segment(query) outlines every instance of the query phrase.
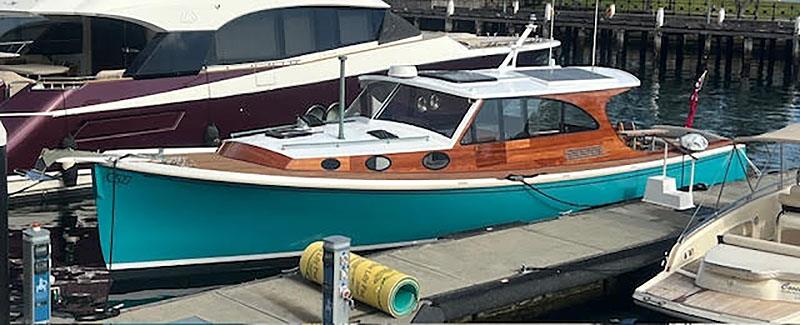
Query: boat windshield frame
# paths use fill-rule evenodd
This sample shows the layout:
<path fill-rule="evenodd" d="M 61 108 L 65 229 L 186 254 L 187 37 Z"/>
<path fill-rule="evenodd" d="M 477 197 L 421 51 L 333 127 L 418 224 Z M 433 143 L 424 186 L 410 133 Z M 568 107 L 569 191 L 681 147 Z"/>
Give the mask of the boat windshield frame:
<path fill-rule="evenodd" d="M 475 101 L 472 99 L 434 90 L 393 81 L 374 81 L 365 84 L 361 92 L 348 108 L 345 117 L 363 116 L 376 120 L 396 122 L 421 128 L 444 136 L 453 140 L 460 132 L 461 127 L 469 116 Z M 378 104 L 374 106 L 364 108 L 365 105 Z M 377 90 L 382 93 L 373 96 Z"/>

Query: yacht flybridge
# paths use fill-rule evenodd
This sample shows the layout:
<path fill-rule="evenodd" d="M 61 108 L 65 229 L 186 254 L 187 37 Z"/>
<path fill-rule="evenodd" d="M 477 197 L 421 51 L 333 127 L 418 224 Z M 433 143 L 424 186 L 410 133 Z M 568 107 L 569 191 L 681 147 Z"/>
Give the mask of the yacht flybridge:
<path fill-rule="evenodd" d="M 337 99 L 338 56 L 348 55 L 348 81 L 354 85 L 356 75 L 385 71 L 390 65 L 405 64 L 438 69 L 491 67 L 500 63 L 513 39 L 505 43 L 486 37 L 459 37 L 459 41 L 445 35 L 426 35 L 390 11 L 388 5 L 378 0 L 321 1 L 185 0 L 21 0 L 0 3 L 0 71 L 5 97 L 0 105 L 0 118 L 9 131 L 9 165 L 10 169 L 31 167 L 43 147 L 62 146 L 88 150 L 105 149 L 213 145 L 233 132 L 292 121 L 311 107 L 331 109 Z M 528 53 L 557 46 L 559 42 L 533 39 L 525 43 L 520 50 Z"/>

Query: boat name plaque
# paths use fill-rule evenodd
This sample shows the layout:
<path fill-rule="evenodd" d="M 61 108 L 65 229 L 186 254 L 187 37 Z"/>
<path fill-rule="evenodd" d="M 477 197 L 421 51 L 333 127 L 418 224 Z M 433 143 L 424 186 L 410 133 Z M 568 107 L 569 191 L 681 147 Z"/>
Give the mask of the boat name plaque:
<path fill-rule="evenodd" d="M 585 147 L 579 148 L 574 148 L 565 150 L 565 158 L 568 160 L 573 160 L 584 159 L 602 156 L 603 154 L 603 148 L 598 145 L 596 146 Z"/>

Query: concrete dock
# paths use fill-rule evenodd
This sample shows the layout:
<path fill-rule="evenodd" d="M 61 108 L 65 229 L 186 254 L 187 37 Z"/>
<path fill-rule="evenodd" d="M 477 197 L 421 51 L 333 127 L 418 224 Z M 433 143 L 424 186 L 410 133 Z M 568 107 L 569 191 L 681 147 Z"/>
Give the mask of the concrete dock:
<path fill-rule="evenodd" d="M 352 322 L 384 323 L 389 322 L 436 322 L 480 320 L 511 313 L 518 309 L 534 307 L 549 300 L 564 298 L 600 281 L 658 263 L 690 220 L 693 210 L 681 212 L 635 201 L 595 209 L 542 222 L 489 230 L 458 238 L 450 238 L 422 245 L 386 251 L 371 255 L 372 259 L 417 277 L 421 285 L 422 306 L 412 315 L 404 319 L 394 320 L 381 312 L 359 303 L 351 315 Z M 290 274 L 209 291 L 124 310 L 119 316 L 104 322 L 166 322 L 181 321 L 285 323 L 321 322 L 321 294 L 319 286 L 304 280 L 299 274 Z M 747 183 L 727 184 L 721 200 L 722 204 L 730 203 L 749 192 Z M 720 187 L 708 191 L 695 193 L 695 203 L 713 207 Z M 777 180 L 776 175 L 766 177 L 762 184 Z"/>

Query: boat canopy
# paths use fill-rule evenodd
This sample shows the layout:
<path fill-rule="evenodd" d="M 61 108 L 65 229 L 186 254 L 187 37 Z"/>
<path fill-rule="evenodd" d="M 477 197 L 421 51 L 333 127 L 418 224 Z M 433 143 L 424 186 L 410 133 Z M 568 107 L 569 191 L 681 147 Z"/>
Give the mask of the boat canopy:
<path fill-rule="evenodd" d="M 493 69 L 466 71 L 422 71 L 417 76 L 409 78 L 375 75 L 362 76 L 360 80 L 368 84 L 372 82 L 383 81 L 394 82 L 420 88 L 433 90 L 465 98 L 480 99 L 524 97 L 619 89 L 626 89 L 640 86 L 639 79 L 624 71 L 610 68 L 596 67 L 556 67 L 541 67 L 519 68 L 512 70 Z"/>
<path fill-rule="evenodd" d="M 0 2 L 0 12 L 24 13 L 47 16 L 80 16 L 114 18 L 142 25 L 157 31 L 211 31 L 216 30 L 233 19 L 255 12 L 280 8 L 313 6 L 320 7 L 347 7 L 384 9 L 390 7 L 381 0 L 350 0 L 346 1 L 328 0 L 200 0 L 185 1 L 181 0 L 140 0 L 136 1 L 118 0 L 17 0 Z"/>
<path fill-rule="evenodd" d="M 794 123 L 796 124 L 790 124 L 781 129 L 766 133 L 752 136 L 739 137 L 734 140 L 737 142 L 745 143 L 752 142 L 766 142 L 777 143 L 800 144 L 800 124 Z"/>

